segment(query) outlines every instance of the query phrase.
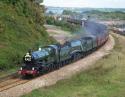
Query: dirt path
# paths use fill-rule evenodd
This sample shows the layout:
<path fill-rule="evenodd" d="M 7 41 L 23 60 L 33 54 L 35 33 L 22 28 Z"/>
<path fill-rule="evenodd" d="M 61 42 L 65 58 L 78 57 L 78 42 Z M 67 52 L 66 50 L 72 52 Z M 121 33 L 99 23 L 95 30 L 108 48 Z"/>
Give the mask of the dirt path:
<path fill-rule="evenodd" d="M 110 52 L 113 48 L 115 44 L 114 40 L 112 36 L 111 35 L 107 43 L 101 48 L 97 51 L 83 59 L 80 60 L 72 64 L 66 66 L 60 69 L 50 73 L 42 76 L 38 78 L 37 78 L 34 80 L 32 80 L 25 84 L 21 85 L 15 87 L 0 93 L 0 97 L 18 97 L 22 95 L 30 92 L 35 89 L 39 89 L 38 88 L 52 85 L 56 84 L 57 81 L 68 78 L 77 73 L 84 70 L 89 68 L 92 65 L 98 60 L 105 56 L 106 55 L 110 53 Z"/>
<path fill-rule="evenodd" d="M 72 36 L 70 32 L 61 30 L 61 28 L 56 26 L 50 25 L 45 25 L 46 29 L 47 27 L 47 32 L 48 32 L 50 36 L 54 37 L 56 40 L 62 44 L 66 41 L 72 38 L 73 36 L 73 34 Z"/>

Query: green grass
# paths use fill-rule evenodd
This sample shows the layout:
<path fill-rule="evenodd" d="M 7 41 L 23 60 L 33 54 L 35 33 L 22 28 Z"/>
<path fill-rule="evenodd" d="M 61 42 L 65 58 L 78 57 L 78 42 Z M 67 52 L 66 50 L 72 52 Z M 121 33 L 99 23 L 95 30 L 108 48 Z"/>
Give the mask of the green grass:
<path fill-rule="evenodd" d="M 114 50 L 112 50 L 111 54 L 98 61 L 94 66 L 89 68 L 91 69 L 82 72 L 72 77 L 72 78 L 60 81 L 56 84 L 52 86 L 48 87 L 46 87 L 35 90 L 28 94 L 23 96 L 24 97 L 125 97 L 125 44 L 125 40 L 115 37 L 116 44 Z"/>
<path fill-rule="evenodd" d="M 0 72 L 0 78 L 2 78 L 14 73 L 16 73 L 19 68 L 20 67 L 16 67 L 11 69 L 5 70 Z"/>
<path fill-rule="evenodd" d="M 36 4 L 31 1 L 33 0 L 0 0 L 0 72 L 2 72 L 11 69 L 18 67 L 22 60 L 22 58 L 24 55 L 28 50 L 29 49 L 34 49 L 38 48 L 39 45 L 43 46 L 56 42 L 50 37 L 49 37 L 43 26 L 44 22 L 44 9 L 42 5 L 40 10 L 40 7 Z"/>

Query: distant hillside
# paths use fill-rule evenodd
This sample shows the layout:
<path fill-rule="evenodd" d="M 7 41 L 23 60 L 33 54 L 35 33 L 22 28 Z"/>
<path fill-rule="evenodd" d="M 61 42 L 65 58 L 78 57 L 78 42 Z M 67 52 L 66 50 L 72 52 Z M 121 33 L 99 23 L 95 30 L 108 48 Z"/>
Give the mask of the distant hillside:
<path fill-rule="evenodd" d="M 36 0 L 0 0 L 0 70 L 4 70 L 10 68 L 16 67 L 17 65 L 21 61 L 22 57 L 27 51 L 28 49 L 32 48 L 34 49 L 40 45 L 45 45 L 49 44 L 53 42 L 53 39 L 49 37 L 45 30 L 44 26 L 43 28 L 44 20 L 44 8 L 43 6 L 39 6 L 36 2 L 33 2 Z"/>
<path fill-rule="evenodd" d="M 123 8 L 72 8 L 68 7 L 70 8 L 62 7 L 52 7 L 48 6 L 46 12 L 47 15 L 51 13 L 52 14 L 58 15 L 57 14 L 63 15 L 61 14 L 65 15 L 69 15 L 73 18 L 81 19 L 83 18 L 87 18 L 89 15 L 92 19 L 97 20 L 101 20 L 99 19 L 106 20 L 112 20 L 110 19 L 119 20 L 125 20 L 125 9 Z"/>
<path fill-rule="evenodd" d="M 95 10 L 91 10 L 93 11 L 89 11 L 83 12 L 83 16 L 89 16 L 93 18 L 101 19 L 105 20 L 103 19 L 109 20 L 113 19 L 116 20 L 114 19 L 119 20 L 125 20 L 125 13 L 120 11 L 108 12 L 99 11 Z"/>
<path fill-rule="evenodd" d="M 117 12 L 115 11 L 125 12 L 125 8 L 82 8 L 68 7 L 58 7 L 46 6 L 47 10 L 48 13 L 50 11 L 57 14 L 61 14 L 63 11 L 64 10 L 69 10 L 74 12 L 83 13 L 83 12 L 95 10 L 103 12 Z"/>

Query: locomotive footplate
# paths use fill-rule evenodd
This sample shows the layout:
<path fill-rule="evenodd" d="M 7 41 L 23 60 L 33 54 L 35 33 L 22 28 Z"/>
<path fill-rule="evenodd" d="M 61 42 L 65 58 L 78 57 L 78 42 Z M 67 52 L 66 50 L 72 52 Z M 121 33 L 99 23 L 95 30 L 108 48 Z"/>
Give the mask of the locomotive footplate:
<path fill-rule="evenodd" d="M 19 70 L 18 73 L 22 75 L 37 75 L 39 73 L 35 70 Z"/>

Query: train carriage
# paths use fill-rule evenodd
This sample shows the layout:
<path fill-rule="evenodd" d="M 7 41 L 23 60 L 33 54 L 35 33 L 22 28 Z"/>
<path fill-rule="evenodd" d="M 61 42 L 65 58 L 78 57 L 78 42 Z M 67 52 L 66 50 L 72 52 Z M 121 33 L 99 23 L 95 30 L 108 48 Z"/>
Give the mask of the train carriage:
<path fill-rule="evenodd" d="M 83 40 L 85 40 L 85 44 L 82 45 L 85 46 L 86 50 L 86 52 L 90 52 L 88 51 L 92 50 L 93 46 L 93 42 L 92 38 L 88 37 L 84 37 Z"/>
<path fill-rule="evenodd" d="M 71 59 L 70 52 L 71 49 L 69 43 L 68 42 L 62 46 L 60 50 L 60 62 L 64 62 L 66 60 L 70 60 Z"/>

